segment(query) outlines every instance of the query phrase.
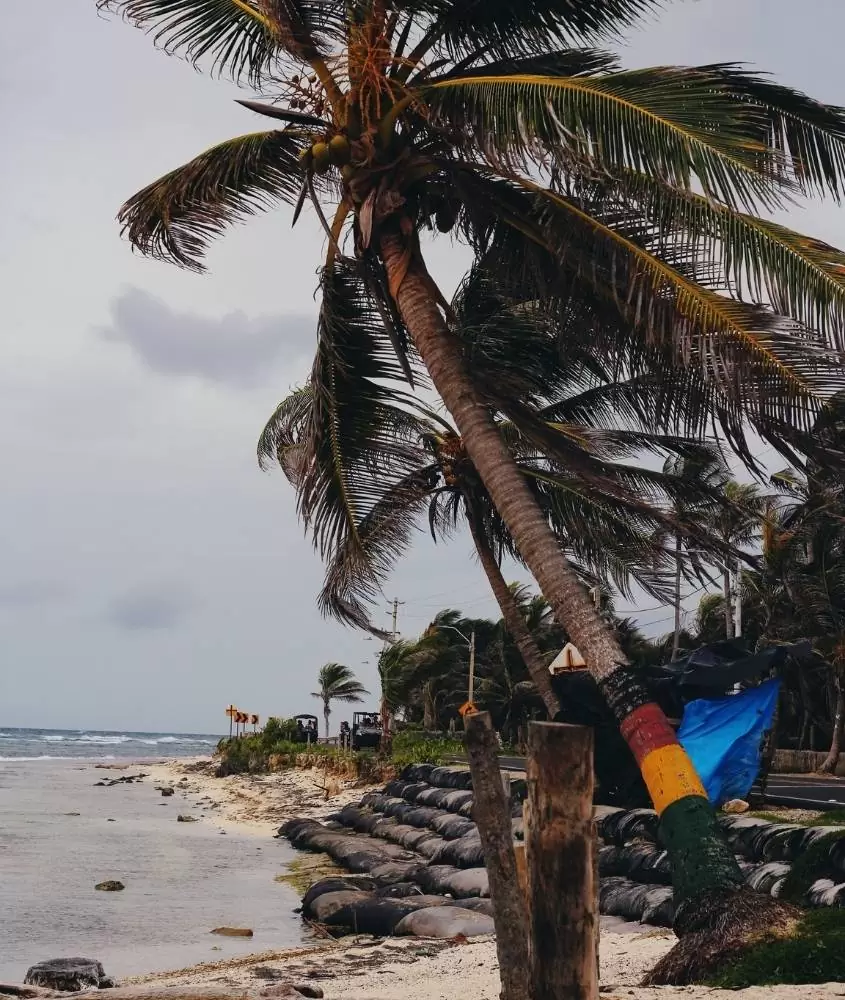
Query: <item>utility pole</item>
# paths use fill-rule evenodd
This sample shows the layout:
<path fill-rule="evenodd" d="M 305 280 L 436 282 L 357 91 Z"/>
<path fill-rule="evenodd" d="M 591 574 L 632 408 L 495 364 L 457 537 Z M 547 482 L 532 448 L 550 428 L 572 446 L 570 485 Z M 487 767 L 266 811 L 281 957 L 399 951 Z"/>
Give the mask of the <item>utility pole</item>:
<path fill-rule="evenodd" d="M 392 613 L 392 627 L 389 641 L 385 640 L 385 649 L 389 643 L 397 642 L 398 634 L 398 607 L 407 603 L 398 599 L 399 598 L 394 598 L 392 605 L 388 610 L 388 613 Z"/>

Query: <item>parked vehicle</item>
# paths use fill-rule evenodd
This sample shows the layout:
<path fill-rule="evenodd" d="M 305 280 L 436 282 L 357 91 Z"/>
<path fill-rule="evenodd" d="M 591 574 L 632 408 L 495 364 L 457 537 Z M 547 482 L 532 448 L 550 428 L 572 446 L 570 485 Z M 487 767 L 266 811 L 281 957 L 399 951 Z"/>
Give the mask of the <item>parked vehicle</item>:
<path fill-rule="evenodd" d="M 354 712 L 353 719 L 351 745 L 353 750 L 368 749 L 378 749 L 382 733 L 381 721 L 378 713 Z"/>
<path fill-rule="evenodd" d="M 301 714 L 293 717 L 296 724 L 296 728 L 293 734 L 292 738 L 294 742 L 310 744 L 318 742 L 318 720 L 316 716 L 308 714 Z"/>

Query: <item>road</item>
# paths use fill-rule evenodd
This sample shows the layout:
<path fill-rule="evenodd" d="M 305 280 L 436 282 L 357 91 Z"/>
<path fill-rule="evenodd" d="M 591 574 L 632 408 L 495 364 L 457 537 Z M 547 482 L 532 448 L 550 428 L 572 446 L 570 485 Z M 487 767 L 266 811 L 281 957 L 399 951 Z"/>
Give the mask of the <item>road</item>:
<path fill-rule="evenodd" d="M 828 778 L 811 775 L 810 776 L 772 774 L 769 778 L 766 795 L 766 801 L 776 804 L 792 805 L 807 803 L 809 807 L 816 807 L 820 809 L 845 808 L 845 778 Z M 504 770 L 525 771 L 525 758 L 503 756 L 499 758 L 501 766 Z"/>

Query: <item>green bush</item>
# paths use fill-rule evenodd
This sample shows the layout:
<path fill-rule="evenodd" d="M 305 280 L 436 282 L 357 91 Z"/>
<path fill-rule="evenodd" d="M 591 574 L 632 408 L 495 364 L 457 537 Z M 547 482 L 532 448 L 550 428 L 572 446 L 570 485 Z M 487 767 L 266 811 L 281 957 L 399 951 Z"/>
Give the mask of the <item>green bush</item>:
<path fill-rule="evenodd" d="M 442 737 L 433 734 L 419 731 L 403 731 L 394 737 L 392 745 L 391 761 L 398 767 L 421 763 L 440 764 L 444 763 L 448 757 L 463 754 L 463 744 L 443 733 Z"/>

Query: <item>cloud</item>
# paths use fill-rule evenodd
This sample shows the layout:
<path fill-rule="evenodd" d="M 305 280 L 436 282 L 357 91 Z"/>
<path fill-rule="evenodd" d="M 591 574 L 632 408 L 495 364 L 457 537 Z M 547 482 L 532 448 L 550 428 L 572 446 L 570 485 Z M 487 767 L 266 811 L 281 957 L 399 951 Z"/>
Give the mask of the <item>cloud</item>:
<path fill-rule="evenodd" d="M 106 617 L 111 623 L 119 628 L 130 631 L 169 630 L 179 627 L 196 607 L 196 601 L 189 591 L 180 585 L 171 583 L 158 583 L 141 585 L 125 592 L 114 599 L 108 607 Z"/>
<path fill-rule="evenodd" d="M 0 581 L 0 608 L 23 608 L 40 606 L 65 596 L 66 590 L 64 586 L 56 581 L 31 579 L 5 582 Z"/>
<path fill-rule="evenodd" d="M 295 360 L 314 352 L 316 319 L 302 315 L 251 317 L 240 311 L 231 312 L 219 318 L 211 318 L 188 312 L 177 312 L 161 300 L 136 287 L 130 287 L 111 302 L 111 324 L 99 331 L 104 339 L 125 345 L 151 370 L 164 375 L 189 375 L 237 388 L 246 388 L 258 384 L 279 364 Z"/>

